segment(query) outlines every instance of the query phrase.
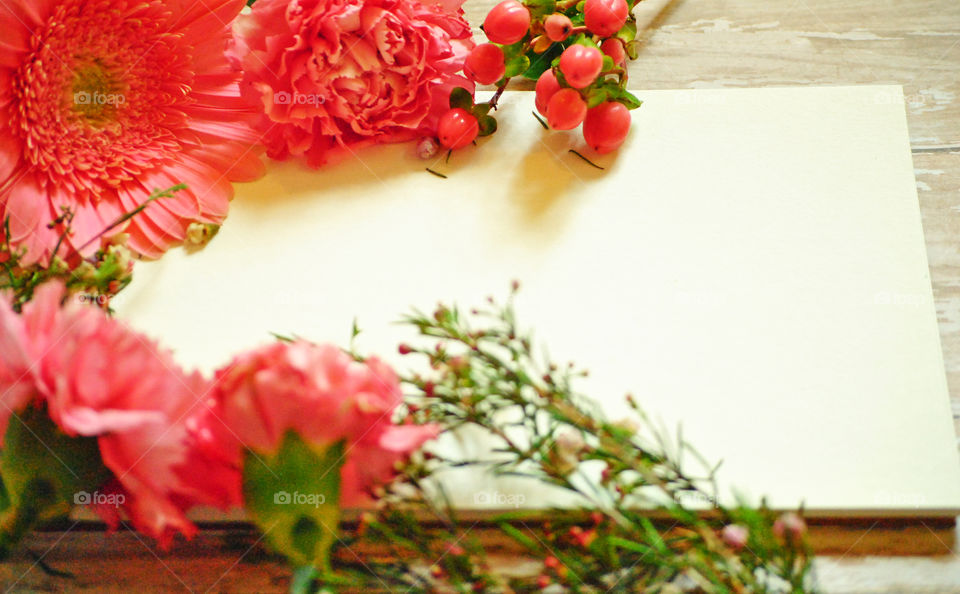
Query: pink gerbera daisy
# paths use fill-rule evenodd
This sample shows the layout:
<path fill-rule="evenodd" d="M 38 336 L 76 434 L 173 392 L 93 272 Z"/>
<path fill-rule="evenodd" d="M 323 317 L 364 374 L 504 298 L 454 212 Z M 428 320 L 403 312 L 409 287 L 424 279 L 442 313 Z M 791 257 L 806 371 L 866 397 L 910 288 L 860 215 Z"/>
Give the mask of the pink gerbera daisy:
<path fill-rule="evenodd" d="M 68 246 L 88 253 L 99 247 L 99 242 L 87 243 L 111 223 L 145 202 L 151 192 L 185 182 L 189 189 L 155 202 L 127 224 L 131 249 L 153 258 L 183 239 L 191 222 L 220 223 L 226 215 L 232 192 L 230 182 L 252 180 L 261 174 L 261 163 L 255 150 L 256 136 L 247 123 L 251 112 L 239 95 L 237 64 L 229 58 L 230 23 L 243 7 L 245 0 L 0 0 L 0 220 L 9 219 L 9 241 L 25 251 L 27 262 L 48 260 L 60 230 L 49 226 L 67 207 L 74 214 Z"/>

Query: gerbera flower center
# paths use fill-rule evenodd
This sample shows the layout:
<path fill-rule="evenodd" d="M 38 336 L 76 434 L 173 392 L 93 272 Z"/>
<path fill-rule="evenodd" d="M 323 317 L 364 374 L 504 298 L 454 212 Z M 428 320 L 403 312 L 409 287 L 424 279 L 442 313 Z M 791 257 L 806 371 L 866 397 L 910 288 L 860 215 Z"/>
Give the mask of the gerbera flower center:
<path fill-rule="evenodd" d="M 126 98 L 122 91 L 122 87 L 100 62 L 95 60 L 93 64 L 77 69 L 72 86 L 73 109 L 83 116 L 90 125 L 100 127 L 108 121 L 115 119 L 117 107 L 124 104 Z"/>

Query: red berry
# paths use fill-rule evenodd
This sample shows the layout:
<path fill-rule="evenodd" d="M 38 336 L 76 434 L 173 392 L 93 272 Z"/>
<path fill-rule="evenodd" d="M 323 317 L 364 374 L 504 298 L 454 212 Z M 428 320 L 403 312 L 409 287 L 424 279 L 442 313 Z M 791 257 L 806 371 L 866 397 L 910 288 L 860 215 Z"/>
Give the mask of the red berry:
<path fill-rule="evenodd" d="M 546 117 L 547 114 L 547 105 L 552 97 L 561 87 L 557 79 L 552 70 L 548 69 L 541 74 L 536 84 L 535 91 L 536 110 Z"/>
<path fill-rule="evenodd" d="M 623 42 L 616 38 L 607 38 L 601 45 L 601 51 L 613 60 L 614 64 L 621 67 L 625 65 L 626 59 L 626 55 Z"/>
<path fill-rule="evenodd" d="M 626 0 L 586 0 L 584 7 L 585 24 L 591 33 L 604 37 L 608 37 L 618 32 L 624 25 L 629 13 L 629 9 Z"/>
<path fill-rule="evenodd" d="M 588 111 L 584 120 L 583 131 L 584 138 L 589 146 L 601 154 L 615 150 L 623 143 L 629 131 L 631 120 L 629 110 L 622 104 L 618 102 L 604 102 Z"/>
<path fill-rule="evenodd" d="M 518 42 L 526 35 L 530 25 L 530 13 L 523 4 L 516 0 L 504 0 L 493 8 L 488 14 L 484 22 L 483 29 L 487 37 L 493 42 L 508 45 Z"/>
<path fill-rule="evenodd" d="M 577 90 L 568 88 L 563 88 L 554 93 L 548 103 L 547 110 L 547 117 L 550 127 L 559 130 L 568 130 L 577 127 L 584 119 L 587 113 L 587 106 Z"/>
<path fill-rule="evenodd" d="M 505 71 L 505 59 L 503 51 L 499 46 L 489 43 L 485 43 L 476 46 L 466 57 L 464 65 L 464 73 L 473 80 L 481 84 L 493 84 L 502 78 Z"/>
<path fill-rule="evenodd" d="M 588 86 L 595 81 L 602 69 L 603 63 L 603 55 L 598 48 L 575 44 L 568 47 L 560 57 L 559 67 L 569 85 L 575 88 L 580 89 Z"/>
<path fill-rule="evenodd" d="M 440 119 L 438 127 L 438 135 L 440 143 L 448 149 L 458 149 L 468 145 L 477 137 L 479 126 L 477 119 L 467 111 L 461 108 L 453 108 L 446 112 Z"/>
<path fill-rule="evenodd" d="M 544 24 L 544 28 L 547 36 L 551 41 L 558 42 L 564 41 L 571 34 L 573 27 L 571 20 L 566 15 L 555 13 L 546 18 Z"/>

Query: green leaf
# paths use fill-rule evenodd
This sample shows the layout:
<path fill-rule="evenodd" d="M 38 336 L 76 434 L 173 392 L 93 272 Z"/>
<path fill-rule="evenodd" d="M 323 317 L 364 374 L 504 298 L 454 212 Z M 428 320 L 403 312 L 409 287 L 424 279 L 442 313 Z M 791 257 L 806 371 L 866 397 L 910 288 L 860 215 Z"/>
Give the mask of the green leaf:
<path fill-rule="evenodd" d="M 659 533 L 649 519 L 641 516 L 639 519 L 642 526 L 648 542 L 659 552 L 663 554 L 669 554 L 669 549 Z"/>
<path fill-rule="evenodd" d="M 631 110 L 639 108 L 643 102 L 631 93 L 623 89 L 620 94 L 617 98 L 618 101 L 624 104 L 627 108 Z"/>
<path fill-rule="evenodd" d="M 312 566 L 325 576 L 330 573 L 329 551 L 336 539 L 340 517 L 340 471 L 344 461 L 344 442 L 340 441 L 325 447 L 310 445 L 292 431 L 287 431 L 277 452 L 271 454 L 248 451 L 243 461 L 243 489 L 245 505 L 251 517 L 264 534 L 264 539 L 271 548 L 287 557 L 295 567 Z"/>
<path fill-rule="evenodd" d="M 554 43 L 545 52 L 538 54 L 530 50 L 526 54 L 530 61 L 530 65 L 523 74 L 524 77 L 533 80 L 537 80 L 541 74 L 551 67 L 554 60 L 559 58 L 564 48 L 562 44 Z"/>
<path fill-rule="evenodd" d="M 314 582 L 318 577 L 317 570 L 312 566 L 304 566 L 295 569 L 292 575 L 289 592 L 292 594 L 314 594 Z"/>
<path fill-rule="evenodd" d="M 500 46 L 504 54 L 505 62 L 508 62 L 512 59 L 524 53 L 524 48 L 527 46 L 526 41 L 527 37 L 526 36 L 522 39 L 514 44 Z"/>
<path fill-rule="evenodd" d="M 537 542 L 507 522 L 502 522 L 497 525 L 507 535 L 526 548 L 531 551 L 537 551 L 541 549 Z"/>
<path fill-rule="evenodd" d="M 611 71 L 615 69 L 616 65 L 613 60 L 609 55 L 604 54 L 603 57 L 602 67 L 602 71 L 605 72 Z"/>
<path fill-rule="evenodd" d="M 473 96 L 469 91 L 461 87 L 455 87 L 450 94 L 449 104 L 451 108 L 460 108 L 470 110 L 474 103 Z"/>
<path fill-rule="evenodd" d="M 477 104 L 470 109 L 471 114 L 478 119 L 478 121 L 489 113 L 491 109 L 490 103 L 486 102 Z"/>
<path fill-rule="evenodd" d="M 593 41 L 592 36 L 584 33 L 579 34 L 573 41 L 574 44 L 585 45 L 583 46 L 599 49 L 599 47 L 597 43 Z"/>
<path fill-rule="evenodd" d="M 25 488 L 30 481 L 41 480 L 52 485 L 54 505 L 42 515 L 44 519 L 67 513 L 74 504 L 76 496 L 84 492 L 89 494 L 108 482 L 113 475 L 102 463 L 98 441 L 95 437 L 71 437 L 62 432 L 52 421 L 44 408 L 30 406 L 17 414 L 11 415 L 0 458 L 0 473 L 11 505 L 15 507 L 23 502 Z"/>
<path fill-rule="evenodd" d="M 529 11 L 533 20 L 553 13 L 556 9 L 556 0 L 527 0 L 524 4 Z"/>
<path fill-rule="evenodd" d="M 633 60 L 637 59 L 638 55 L 638 47 L 639 45 L 637 41 L 632 41 L 625 44 L 625 51 L 628 57 Z"/>
<path fill-rule="evenodd" d="M 519 75 L 527 71 L 531 64 L 529 57 L 525 54 L 521 53 L 507 60 L 505 64 L 505 72 L 502 78 L 508 78 Z"/>
<path fill-rule="evenodd" d="M 607 90 L 601 87 L 590 90 L 587 95 L 587 107 L 590 108 L 596 107 L 607 100 L 608 94 Z"/>
<path fill-rule="evenodd" d="M 488 136 L 497 131 L 497 120 L 493 117 L 489 115 L 485 115 L 478 118 L 479 129 L 478 136 Z"/>
<path fill-rule="evenodd" d="M 635 40 L 637 32 L 637 26 L 635 20 L 629 19 L 617 34 L 614 36 L 617 37 L 628 43 Z"/>
<path fill-rule="evenodd" d="M 643 544 L 612 535 L 608 540 L 609 543 L 619 548 L 627 550 L 644 555 L 648 554 L 651 550 L 651 548 Z"/>
<path fill-rule="evenodd" d="M 95 437 L 71 437 L 62 432 L 49 417 L 45 408 L 30 406 L 11 415 L 0 455 L 0 475 L 6 495 L 4 508 L 0 514 L 0 558 L 5 558 L 21 538 L 37 524 L 67 514 L 74 504 L 88 502 L 93 494 L 114 476 L 102 463 L 98 442 Z"/>

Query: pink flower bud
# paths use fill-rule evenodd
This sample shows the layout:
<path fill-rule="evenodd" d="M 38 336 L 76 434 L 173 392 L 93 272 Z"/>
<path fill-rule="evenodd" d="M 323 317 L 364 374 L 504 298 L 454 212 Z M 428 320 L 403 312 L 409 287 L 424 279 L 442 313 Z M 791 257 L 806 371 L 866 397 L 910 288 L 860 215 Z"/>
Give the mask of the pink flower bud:
<path fill-rule="evenodd" d="M 440 147 L 436 139 L 429 137 L 424 137 L 417 142 L 416 149 L 418 157 L 426 160 L 435 157 L 439 152 Z"/>
<path fill-rule="evenodd" d="M 786 512 L 775 521 L 773 528 L 774 534 L 779 538 L 784 538 L 790 541 L 801 538 L 807 532 L 807 527 L 805 521 L 796 512 Z"/>
<path fill-rule="evenodd" d="M 740 551 L 747 545 L 749 534 L 748 528 L 742 525 L 736 524 L 731 524 L 724 527 L 721 532 L 721 537 L 724 543 L 734 551 Z"/>

